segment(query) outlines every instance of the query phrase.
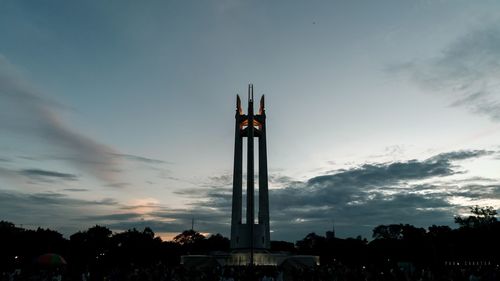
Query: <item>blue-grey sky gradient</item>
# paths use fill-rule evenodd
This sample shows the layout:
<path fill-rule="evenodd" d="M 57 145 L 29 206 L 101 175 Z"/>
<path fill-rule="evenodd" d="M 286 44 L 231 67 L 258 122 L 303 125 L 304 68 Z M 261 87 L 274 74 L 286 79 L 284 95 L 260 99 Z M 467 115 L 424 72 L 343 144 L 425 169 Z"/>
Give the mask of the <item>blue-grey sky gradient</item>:
<path fill-rule="evenodd" d="M 149 225 L 164 238 L 190 227 L 193 216 L 199 232 L 229 234 L 235 94 L 245 94 L 247 83 L 253 83 L 257 95 L 265 94 L 268 118 L 268 154 L 270 174 L 272 239 L 297 240 L 312 231 L 323 233 L 334 225 L 340 237 L 361 235 L 369 238 L 373 226 L 384 223 L 444 224 L 453 225 L 453 216 L 467 211 L 467 207 L 476 204 L 500 207 L 500 179 L 498 175 L 500 151 L 500 5 L 497 1 L 252 1 L 232 0 L 186 1 L 27 1 L 2 0 L 0 8 L 0 218 L 30 227 L 41 226 L 54 228 L 68 234 L 101 223 L 116 231 Z"/>

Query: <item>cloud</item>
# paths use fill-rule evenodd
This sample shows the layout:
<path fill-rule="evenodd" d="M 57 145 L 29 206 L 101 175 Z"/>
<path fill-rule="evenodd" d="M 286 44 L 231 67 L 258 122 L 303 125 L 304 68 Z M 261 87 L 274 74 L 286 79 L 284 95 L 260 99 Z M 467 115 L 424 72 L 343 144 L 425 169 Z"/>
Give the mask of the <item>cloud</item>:
<path fill-rule="evenodd" d="M 500 22 L 494 22 L 473 30 L 457 39 L 442 51 L 440 55 L 428 60 L 418 60 L 402 64 L 391 68 L 392 71 L 408 74 L 412 80 L 425 89 L 442 93 L 451 93 L 451 106 L 467 108 L 471 112 L 489 117 L 493 121 L 500 122 Z"/>
<path fill-rule="evenodd" d="M 429 159 L 431 160 L 435 160 L 439 161 L 442 160 L 446 161 L 459 160 L 464 160 L 472 158 L 475 158 L 483 156 L 490 155 L 495 153 L 494 151 L 482 150 L 459 150 L 461 151 L 456 151 L 444 153 L 439 154 Z"/>
<path fill-rule="evenodd" d="M 110 228 L 120 230 L 126 230 L 134 227 L 139 229 L 148 226 L 157 232 L 179 232 L 191 228 L 191 224 L 193 219 L 197 230 L 206 233 L 222 233 L 227 236 L 229 235 L 229 225 L 227 220 L 230 210 L 216 210 L 212 208 L 200 207 L 192 210 L 161 208 L 146 214 L 136 214 L 132 213 L 126 214 L 116 214 L 109 217 L 105 216 L 98 219 L 103 219 Z"/>
<path fill-rule="evenodd" d="M 137 213 L 117 213 L 119 214 L 98 215 L 90 216 L 86 216 L 78 219 L 81 220 L 93 222 L 108 221 L 129 221 L 135 219 L 140 219 L 142 215 Z"/>
<path fill-rule="evenodd" d="M 65 229 L 65 234 L 71 234 L 85 226 L 81 222 L 77 222 L 77 218 L 81 217 L 81 213 L 95 213 L 105 211 L 111 207 L 117 207 L 118 203 L 113 198 L 105 198 L 97 200 L 86 200 L 73 198 L 61 193 L 50 192 L 30 194 L 14 191 L 0 190 L 0 211 L 3 220 L 7 220 L 16 223 L 21 223 L 26 227 L 37 227 L 39 226 L 60 229 Z M 92 225 L 90 223 L 87 227 Z"/>
<path fill-rule="evenodd" d="M 116 188 L 124 188 L 131 185 L 130 183 L 126 182 L 112 182 L 114 183 L 110 183 L 105 186 Z"/>
<path fill-rule="evenodd" d="M 67 189 L 63 189 L 63 191 L 76 192 L 84 192 L 89 191 L 89 189 L 79 188 L 65 188 Z"/>
<path fill-rule="evenodd" d="M 449 184 L 445 180 L 449 176 L 465 172 L 459 170 L 458 162 L 492 154 L 494 152 L 483 150 L 463 150 L 438 154 L 428 159 L 365 164 L 347 169 L 332 171 L 326 175 L 316 176 L 304 182 L 282 179 L 287 184 L 283 188 L 270 190 L 271 220 L 274 238 L 289 240 L 299 239 L 311 231 L 321 232 L 330 229 L 334 221 L 338 232 L 345 236 L 354 236 L 361 234 L 369 238 L 372 230 L 377 224 L 398 223 L 409 223 L 421 226 L 427 226 L 433 224 L 452 224 L 457 205 L 451 203 L 449 199 L 455 196 L 468 196 L 472 198 L 483 198 L 495 196 L 494 183 L 488 182 L 487 186 L 478 183 L 472 192 L 470 181 L 463 185 L 456 182 Z M 227 234 L 231 208 L 231 189 L 226 184 L 226 180 L 221 180 L 222 186 L 202 189 L 198 189 L 198 201 L 193 205 L 194 209 L 201 208 L 205 211 L 171 215 L 169 211 L 155 214 L 159 216 L 186 220 L 192 217 L 209 222 L 221 220 L 219 233 L 223 231 Z M 431 181 L 431 185 L 418 183 L 423 180 Z M 193 190 L 185 195 L 192 197 Z"/>
<path fill-rule="evenodd" d="M 19 171 L 19 173 L 25 176 L 35 178 L 45 177 L 52 178 L 57 178 L 67 180 L 76 180 L 77 176 L 73 174 L 62 173 L 58 172 L 44 170 L 36 169 L 26 169 Z"/>
<path fill-rule="evenodd" d="M 60 193 L 56 193 L 37 193 L 28 195 L 11 193 L 11 196 L 20 199 L 31 202 L 35 205 L 72 205 L 81 206 L 102 205 L 106 206 L 111 205 L 116 205 L 117 203 L 114 199 L 110 198 L 106 198 L 99 200 L 86 200 L 71 198 L 64 194 Z M 4 194 L 9 194 L 5 192 Z"/>
<path fill-rule="evenodd" d="M 166 222 L 154 220 L 142 220 L 138 221 L 124 221 L 107 224 L 107 226 L 114 230 L 123 231 L 134 228 L 139 229 L 143 229 L 146 227 L 150 227 L 153 231 L 157 232 L 175 232 L 179 233 L 182 231 L 190 228 L 190 224 L 182 224 L 175 222 Z"/>
<path fill-rule="evenodd" d="M 63 159 L 75 167 L 87 172 L 104 181 L 114 184 L 119 163 L 112 155 L 116 153 L 114 149 L 76 131 L 63 122 L 57 111 L 64 107 L 56 102 L 41 95 L 38 90 L 25 80 L 13 65 L 0 55 L 0 130 L 36 137 L 45 141 L 50 149 L 55 154 L 60 154 L 64 155 Z"/>
<path fill-rule="evenodd" d="M 140 229 L 146 227 L 150 227 L 156 232 L 175 232 L 179 233 L 182 231 L 190 228 L 193 218 L 197 229 L 206 233 L 223 233 L 228 236 L 229 225 L 226 221 L 230 210 L 222 210 L 199 206 L 193 210 L 179 209 L 173 209 L 157 204 L 149 204 L 145 205 L 127 205 L 121 206 L 118 208 L 127 211 L 123 213 L 116 213 L 100 215 L 85 216 L 77 219 L 90 224 L 96 224 L 104 225 L 116 231 L 121 231 L 133 228 Z"/>
<path fill-rule="evenodd" d="M 353 185 L 358 187 L 375 186 L 384 186 L 396 184 L 401 181 L 416 180 L 434 177 L 442 177 L 452 175 L 458 172 L 454 168 L 450 161 L 463 160 L 478 157 L 493 153 L 485 150 L 465 150 L 438 154 L 422 161 L 416 160 L 412 160 L 404 162 L 399 162 L 372 164 L 366 164 L 346 170 L 340 170 L 324 176 L 319 176 L 309 179 L 308 185 L 330 185 L 335 184 L 339 185 L 344 184 Z"/>
<path fill-rule="evenodd" d="M 493 154 L 493 152 L 482 150 L 464 150 L 437 154 L 427 159 L 365 164 L 347 169 L 332 171 L 327 175 L 314 177 L 304 182 L 298 182 L 279 175 L 275 177 L 275 181 L 283 184 L 282 188 L 270 190 L 272 238 L 293 241 L 301 238 L 311 231 L 321 232 L 331 229 L 334 222 L 338 234 L 345 236 L 355 236 L 359 234 L 370 238 L 372 229 L 378 224 L 401 223 L 409 223 L 424 227 L 433 224 L 446 224 L 451 225 L 458 206 L 448 199 L 459 196 L 478 199 L 498 196 L 498 188 L 492 180 L 485 183 L 459 182 L 452 180 L 446 181 L 447 177 L 463 171 L 459 171 L 458 162 Z M 204 232 L 229 234 L 229 230 L 232 196 L 230 182 L 231 177 L 226 174 L 209 178 L 209 183 L 199 188 L 182 190 L 176 193 L 194 200 L 190 209 L 172 209 L 155 202 L 144 204 L 119 206 L 121 212 L 81 217 L 81 221 L 103 224 L 115 230 L 124 230 L 132 228 L 142 229 L 147 226 L 158 232 L 179 232 L 190 227 L 193 218 L 197 229 Z M 422 184 L 420 180 L 431 180 L 432 183 Z"/>
<path fill-rule="evenodd" d="M 58 180 L 75 181 L 79 178 L 76 175 L 72 174 L 46 170 L 36 169 L 30 169 L 14 170 L 10 168 L 0 167 L 0 176 L 13 182 L 18 183 L 23 182 L 26 178 L 30 179 L 30 183 L 51 182 Z"/>
<path fill-rule="evenodd" d="M 271 226 L 273 239 L 293 241 L 302 238 L 308 233 L 313 231 L 320 233 L 330 229 L 334 223 L 336 231 L 341 237 L 362 235 L 369 238 L 374 227 L 379 224 L 408 223 L 424 227 L 434 224 L 443 225 L 453 225 L 453 217 L 463 205 L 456 203 L 453 199 L 483 200 L 500 197 L 500 183 L 492 179 L 471 178 L 467 180 L 457 180 L 448 176 L 464 172 L 459 165 L 464 161 L 486 156 L 495 152 L 484 150 L 463 150 L 438 154 L 423 160 L 393 161 L 394 162 L 364 164 L 347 169 L 332 171 L 327 174 L 311 178 L 303 182 L 298 182 L 278 175 L 275 180 L 284 185 L 280 188 L 270 190 Z M 191 227 L 191 220 L 195 220 L 196 229 L 202 232 L 229 234 L 232 196 L 227 174 L 217 177 L 212 177 L 209 184 L 196 189 L 190 189 L 180 194 L 195 200 L 187 209 L 175 209 L 162 205 L 156 199 L 138 200 L 135 204 L 125 205 L 108 198 L 97 200 L 75 199 L 61 193 L 47 193 L 27 194 L 15 192 L 0 191 L 0 212 L 7 215 L 4 219 L 33 223 L 43 222 L 52 225 L 67 225 L 73 231 L 96 224 L 102 224 L 116 231 L 120 231 L 132 228 L 142 229 L 147 226 L 158 232 L 180 232 Z M 218 182 L 221 186 L 214 186 Z"/>
<path fill-rule="evenodd" d="M 351 184 L 362 186 L 390 184 L 400 180 L 414 180 L 427 178 L 435 176 L 445 176 L 452 175 L 454 172 L 447 161 L 427 161 L 421 162 L 417 160 L 411 160 L 407 162 L 395 162 L 387 164 L 365 164 L 360 167 L 346 170 L 340 170 L 340 172 L 328 175 L 315 177 L 308 181 L 309 185 Z"/>
<path fill-rule="evenodd" d="M 145 163 L 150 164 L 169 164 L 169 162 L 162 160 L 144 157 L 135 155 L 127 154 L 112 154 L 115 156 L 122 157 L 128 160 L 136 161 Z"/>

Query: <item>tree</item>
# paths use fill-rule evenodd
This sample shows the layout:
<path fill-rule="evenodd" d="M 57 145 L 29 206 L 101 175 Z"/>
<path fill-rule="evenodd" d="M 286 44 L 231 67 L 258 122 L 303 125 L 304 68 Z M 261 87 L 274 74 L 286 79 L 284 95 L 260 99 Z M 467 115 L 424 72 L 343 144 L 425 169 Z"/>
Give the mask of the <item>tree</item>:
<path fill-rule="evenodd" d="M 154 239 L 155 235 L 154 231 L 149 227 L 145 227 L 144 231 L 143 229 L 143 234 L 147 237 L 151 239 Z"/>
<path fill-rule="evenodd" d="M 285 241 L 271 241 L 271 250 L 274 251 L 291 252 L 295 252 L 295 247 L 294 243 L 289 242 Z"/>
<path fill-rule="evenodd" d="M 194 230 L 186 230 L 174 237 L 173 241 L 181 245 L 190 245 L 205 239 L 205 236 L 204 236 L 200 233 Z"/>
<path fill-rule="evenodd" d="M 479 228 L 479 227 L 491 225 L 497 222 L 497 217 L 496 219 L 497 211 L 491 206 L 481 207 L 477 205 L 470 207 L 470 211 L 473 215 L 467 217 L 455 216 L 455 223 L 459 224 L 460 228 Z"/>
<path fill-rule="evenodd" d="M 426 234 L 426 230 L 423 228 L 419 228 L 409 224 L 406 224 L 402 226 L 402 239 L 405 240 L 414 241 L 424 239 L 424 238 Z"/>
<path fill-rule="evenodd" d="M 376 239 L 400 239 L 402 238 L 403 226 L 402 224 L 393 224 L 389 225 L 380 225 L 374 228 L 373 231 L 372 237 Z"/>
<path fill-rule="evenodd" d="M 138 264 L 145 264 L 150 263 L 158 259 L 160 255 L 161 245 L 161 238 L 155 236 L 154 231 L 149 227 L 145 227 L 143 231 L 140 231 L 135 228 L 119 233 L 114 234 L 111 239 L 112 241 L 111 259 L 118 262 L 118 263 L 125 264 L 132 262 Z"/>
<path fill-rule="evenodd" d="M 326 238 L 317 234 L 313 232 L 308 234 L 302 240 L 296 241 L 296 245 L 299 252 L 306 253 L 306 254 L 317 253 L 324 249 L 324 246 L 326 242 Z"/>
<path fill-rule="evenodd" d="M 108 253 L 110 248 L 112 231 L 106 227 L 97 225 L 96 225 L 84 231 L 80 231 L 70 236 L 71 255 L 70 258 L 74 263 L 83 266 L 100 262 L 103 260 L 104 255 Z"/>
<path fill-rule="evenodd" d="M 218 250 L 219 251 L 228 251 L 230 248 L 230 240 L 227 238 L 218 233 L 213 235 L 212 235 L 206 239 L 206 242 L 208 250 L 214 251 Z"/>
<path fill-rule="evenodd" d="M 418 228 L 412 225 L 408 224 L 392 224 L 390 225 L 379 225 L 373 229 L 373 238 L 378 239 L 383 239 L 406 240 L 416 240 L 421 239 L 425 236 L 426 232 L 424 228 Z"/>
<path fill-rule="evenodd" d="M 441 226 L 433 225 L 429 227 L 428 228 L 428 235 L 431 237 L 445 237 L 449 235 L 452 231 L 450 227 L 448 226 Z"/>
<path fill-rule="evenodd" d="M 12 231 L 10 230 L 16 229 L 15 224 L 7 221 L 2 221 L 4 220 L 0 221 L 0 230 L 4 231 L 7 230 Z"/>
<path fill-rule="evenodd" d="M 109 247 L 109 245 L 112 233 L 108 228 L 103 226 L 96 225 L 83 232 L 80 231 L 70 236 L 70 241 L 77 247 L 82 247 L 92 256 L 105 250 Z"/>

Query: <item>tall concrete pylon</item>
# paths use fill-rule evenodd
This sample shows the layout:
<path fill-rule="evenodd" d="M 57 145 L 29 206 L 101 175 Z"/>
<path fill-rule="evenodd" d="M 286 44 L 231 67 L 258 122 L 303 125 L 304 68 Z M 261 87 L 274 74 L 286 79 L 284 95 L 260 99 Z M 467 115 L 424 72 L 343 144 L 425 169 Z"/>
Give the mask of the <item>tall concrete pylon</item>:
<path fill-rule="evenodd" d="M 268 190 L 267 154 L 266 141 L 266 126 L 265 103 L 264 96 L 261 97 L 259 110 L 258 114 L 254 114 L 253 109 L 254 98 L 253 97 L 253 85 L 250 84 L 248 90 L 248 113 L 245 115 L 241 106 L 241 98 L 237 95 L 235 122 L 235 139 L 233 181 L 231 233 L 231 249 L 235 250 L 244 249 L 265 249 L 270 249 L 269 199 Z M 259 205 L 258 222 L 255 224 L 254 195 L 254 186 L 255 182 L 254 167 L 254 138 L 258 137 L 259 185 Z M 243 164 L 243 137 L 247 137 L 247 167 L 246 220 L 244 224 L 242 221 L 242 201 L 243 197 L 242 190 Z"/>

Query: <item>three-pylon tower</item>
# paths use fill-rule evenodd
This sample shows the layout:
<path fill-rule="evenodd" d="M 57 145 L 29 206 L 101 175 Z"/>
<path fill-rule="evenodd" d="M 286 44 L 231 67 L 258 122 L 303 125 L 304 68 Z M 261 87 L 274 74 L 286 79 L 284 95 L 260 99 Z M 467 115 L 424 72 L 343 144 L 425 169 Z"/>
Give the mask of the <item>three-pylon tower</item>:
<path fill-rule="evenodd" d="M 232 210 L 231 231 L 231 249 L 252 249 L 270 249 L 270 242 L 269 206 L 268 185 L 267 156 L 266 139 L 266 119 L 264 94 L 260 100 L 260 104 L 258 114 L 254 114 L 253 109 L 254 98 L 253 95 L 253 85 L 250 84 L 248 90 L 248 110 L 246 116 L 243 112 L 239 95 L 237 95 L 235 122 L 235 140 L 233 182 Z M 242 201 L 243 195 L 242 191 L 243 163 L 243 138 L 247 138 L 247 171 L 246 216 L 246 220 L 244 224 L 242 221 Z M 258 215 L 258 223 L 255 223 L 255 212 L 254 189 L 255 185 L 254 164 L 254 138 L 258 138 L 258 183 L 259 188 Z"/>

